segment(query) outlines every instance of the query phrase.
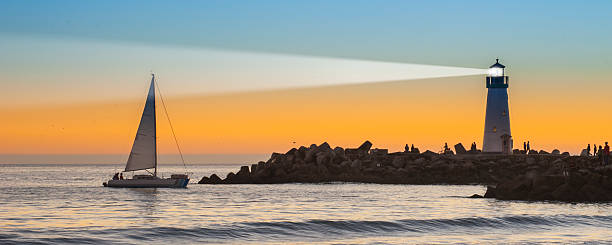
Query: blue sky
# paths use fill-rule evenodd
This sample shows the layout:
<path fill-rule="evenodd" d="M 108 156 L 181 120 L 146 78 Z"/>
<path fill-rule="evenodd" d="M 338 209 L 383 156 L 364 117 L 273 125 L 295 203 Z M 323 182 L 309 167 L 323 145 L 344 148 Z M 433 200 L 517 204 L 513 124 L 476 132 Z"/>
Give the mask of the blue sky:
<path fill-rule="evenodd" d="M 0 32 L 21 35 L 35 35 L 99 39 L 115 42 L 125 41 L 152 44 L 189 46 L 355 58 L 402 62 L 471 67 L 482 67 L 489 64 L 492 56 L 499 56 L 516 66 L 533 68 L 572 67 L 580 70 L 605 68 L 610 66 L 612 35 L 612 1 L 177 1 L 10 1 L 3 1 L 0 10 Z"/>

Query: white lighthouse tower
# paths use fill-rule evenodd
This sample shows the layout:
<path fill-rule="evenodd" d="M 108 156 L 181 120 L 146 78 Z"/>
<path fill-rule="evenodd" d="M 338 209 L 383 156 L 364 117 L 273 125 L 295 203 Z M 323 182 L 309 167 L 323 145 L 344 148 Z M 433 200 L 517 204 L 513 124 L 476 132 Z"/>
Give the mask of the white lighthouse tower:
<path fill-rule="evenodd" d="M 483 152 L 490 153 L 511 154 L 513 145 L 510 126 L 508 99 L 508 76 L 505 76 L 505 66 L 499 63 L 499 59 L 496 59 L 496 63 L 489 67 L 488 74 L 486 78 L 486 86 L 488 90 L 483 143 Z"/>

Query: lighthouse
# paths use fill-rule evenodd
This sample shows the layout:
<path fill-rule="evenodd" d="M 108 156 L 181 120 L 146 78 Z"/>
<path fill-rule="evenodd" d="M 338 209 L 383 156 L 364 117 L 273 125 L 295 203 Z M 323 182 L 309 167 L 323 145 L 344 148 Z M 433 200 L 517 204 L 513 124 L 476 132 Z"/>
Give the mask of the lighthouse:
<path fill-rule="evenodd" d="M 509 77 L 505 75 L 505 66 L 499 63 L 499 59 L 496 59 L 496 63 L 490 66 L 488 72 L 486 79 L 486 86 L 488 91 L 487 98 L 484 133 L 483 144 L 483 152 L 487 153 L 510 154 L 512 153 L 513 144 L 510 127 L 508 95 L 508 83 Z"/>

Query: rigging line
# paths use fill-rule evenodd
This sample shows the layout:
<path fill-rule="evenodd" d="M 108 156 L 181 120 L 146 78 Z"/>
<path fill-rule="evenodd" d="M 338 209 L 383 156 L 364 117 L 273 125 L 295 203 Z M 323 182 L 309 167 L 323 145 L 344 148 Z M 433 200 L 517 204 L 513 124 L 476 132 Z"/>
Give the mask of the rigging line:
<path fill-rule="evenodd" d="M 185 172 L 187 173 L 187 170 L 183 155 L 178 143 L 178 141 L 177 139 L 169 116 L 168 113 L 161 91 L 159 87 L 159 83 L 158 82 L 156 87 L 160 96 L 166 117 L 169 123 L 170 128 L 180 156 L 182 163 L 183 163 Z M 159 81 L 159 78 L 157 78 L 157 81 Z"/>

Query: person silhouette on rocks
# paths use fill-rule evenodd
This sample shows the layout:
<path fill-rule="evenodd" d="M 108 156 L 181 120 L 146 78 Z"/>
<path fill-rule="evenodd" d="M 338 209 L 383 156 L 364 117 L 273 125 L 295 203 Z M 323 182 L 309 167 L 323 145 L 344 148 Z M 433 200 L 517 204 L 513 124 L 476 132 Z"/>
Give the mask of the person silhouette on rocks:
<path fill-rule="evenodd" d="M 603 160 L 602 159 L 602 147 L 603 146 L 599 145 L 598 152 L 597 156 L 599 161 Z"/>
<path fill-rule="evenodd" d="M 606 165 L 607 167 L 608 163 L 610 154 L 610 148 L 607 141 L 606 143 L 605 141 L 605 145 L 603 149 L 603 157 L 604 165 Z"/>
<path fill-rule="evenodd" d="M 529 152 L 531 150 L 530 147 L 530 143 L 528 140 L 527 143 L 526 149 L 528 149 L 525 151 Z"/>
<path fill-rule="evenodd" d="M 587 151 L 587 156 L 591 155 L 590 154 L 590 148 L 591 150 L 590 145 L 591 144 L 588 144 L 586 149 Z"/>

